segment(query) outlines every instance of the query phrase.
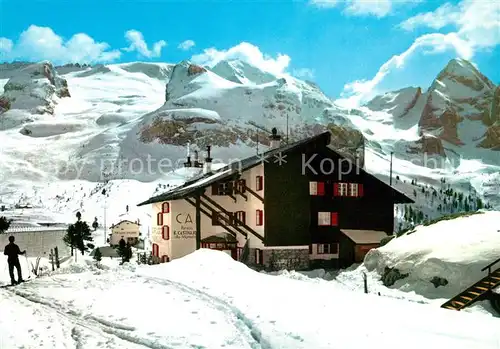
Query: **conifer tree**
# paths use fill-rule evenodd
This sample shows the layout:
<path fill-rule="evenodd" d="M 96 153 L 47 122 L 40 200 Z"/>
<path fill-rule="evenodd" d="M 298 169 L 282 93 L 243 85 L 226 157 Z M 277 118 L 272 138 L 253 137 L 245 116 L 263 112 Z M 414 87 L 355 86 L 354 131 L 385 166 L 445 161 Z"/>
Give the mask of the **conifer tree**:
<path fill-rule="evenodd" d="M 99 248 L 97 248 L 94 253 L 94 255 L 93 259 L 97 262 L 99 263 L 102 259 L 102 254 Z"/>
<path fill-rule="evenodd" d="M 1 217 L 0 218 L 0 234 L 5 232 L 9 229 L 11 222 L 11 220 L 9 220 L 5 217 L 3 216 Z"/>

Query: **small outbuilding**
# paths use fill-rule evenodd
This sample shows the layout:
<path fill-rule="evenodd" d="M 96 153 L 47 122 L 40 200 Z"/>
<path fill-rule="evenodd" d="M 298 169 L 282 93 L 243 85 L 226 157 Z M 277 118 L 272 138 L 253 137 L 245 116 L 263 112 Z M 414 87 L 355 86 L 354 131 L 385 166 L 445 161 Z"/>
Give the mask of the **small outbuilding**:
<path fill-rule="evenodd" d="M 110 227 L 111 233 L 109 241 L 110 245 L 114 246 L 119 244 L 119 242 L 122 238 L 131 245 L 134 246 L 138 243 L 141 235 L 140 230 L 140 225 L 138 221 L 123 220 L 118 223 L 113 225 Z"/>

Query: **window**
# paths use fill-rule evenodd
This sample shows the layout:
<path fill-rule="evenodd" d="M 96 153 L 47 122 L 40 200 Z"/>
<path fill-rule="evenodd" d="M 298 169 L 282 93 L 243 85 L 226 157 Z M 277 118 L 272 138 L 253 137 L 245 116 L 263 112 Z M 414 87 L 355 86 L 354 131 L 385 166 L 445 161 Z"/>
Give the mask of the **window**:
<path fill-rule="evenodd" d="M 161 212 L 157 213 L 157 224 L 158 226 L 162 226 L 163 224 L 163 214 L 164 213 Z"/>
<path fill-rule="evenodd" d="M 318 212 L 318 226 L 338 226 L 338 213 L 336 212 Z"/>
<path fill-rule="evenodd" d="M 169 230 L 169 226 L 166 226 L 166 225 L 162 227 L 162 238 L 165 240 L 169 240 L 170 238 Z"/>
<path fill-rule="evenodd" d="M 259 191 L 263 189 L 263 176 L 256 176 L 256 190 Z"/>
<path fill-rule="evenodd" d="M 316 195 L 321 196 L 325 195 L 325 183 L 323 182 L 310 182 L 310 195 Z"/>
<path fill-rule="evenodd" d="M 263 210 L 256 210 L 256 225 L 258 226 L 262 226 L 263 224 Z"/>
<path fill-rule="evenodd" d="M 321 226 L 330 226 L 331 217 L 330 212 L 318 212 L 318 225 Z"/>
<path fill-rule="evenodd" d="M 255 262 L 258 266 L 259 265 L 263 263 L 262 258 L 262 250 L 260 249 L 255 249 Z"/>
<path fill-rule="evenodd" d="M 246 181 L 245 179 L 241 179 L 237 181 L 236 184 L 237 191 L 241 193 L 245 193 L 246 191 Z"/>
<path fill-rule="evenodd" d="M 152 255 L 158 257 L 159 255 L 159 247 L 158 245 L 154 243 L 153 245 L 152 243 Z"/>
<path fill-rule="evenodd" d="M 234 213 L 235 220 L 234 224 L 237 225 L 242 225 L 246 224 L 246 212 L 242 211 L 238 211 Z"/>
<path fill-rule="evenodd" d="M 343 196 L 358 197 L 362 197 L 363 195 L 363 184 L 353 183 L 335 183 L 334 186 L 334 196 Z"/>
<path fill-rule="evenodd" d="M 318 244 L 317 247 L 317 254 L 337 254 L 338 252 L 338 245 L 337 243 L 334 243 L 330 244 Z"/>
<path fill-rule="evenodd" d="M 167 255 L 163 255 L 161 258 L 163 264 L 164 263 L 169 262 L 169 257 Z"/>
<path fill-rule="evenodd" d="M 163 204 L 162 202 L 162 212 L 165 213 L 169 213 L 170 211 L 169 203 L 168 202 L 164 202 Z"/>
<path fill-rule="evenodd" d="M 218 189 L 218 195 L 225 195 L 227 194 L 229 190 L 229 186 L 228 183 L 221 183 L 223 184 L 219 184 Z"/>
<path fill-rule="evenodd" d="M 233 190 L 233 183 L 231 182 L 224 182 L 226 183 L 221 183 L 213 184 L 212 187 L 212 195 L 231 195 Z"/>

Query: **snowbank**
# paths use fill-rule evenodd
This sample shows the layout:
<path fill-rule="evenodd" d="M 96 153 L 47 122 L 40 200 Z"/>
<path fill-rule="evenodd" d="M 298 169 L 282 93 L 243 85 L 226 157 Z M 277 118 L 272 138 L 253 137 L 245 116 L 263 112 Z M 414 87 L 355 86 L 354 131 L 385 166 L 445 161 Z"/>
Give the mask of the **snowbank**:
<path fill-rule="evenodd" d="M 396 282 L 395 286 L 406 291 L 413 291 L 431 298 L 447 298 L 455 295 L 485 276 L 487 272 L 481 272 L 482 268 L 500 257 L 500 211 L 491 211 L 446 221 L 442 221 L 428 226 L 419 226 L 415 232 L 394 239 L 386 245 L 380 248 L 372 250 L 365 256 L 364 265 L 368 271 L 376 270 L 378 274 L 383 275 L 386 267 L 395 268 L 402 274 L 409 274 L 406 278 Z M 433 277 L 446 278 L 447 285 L 436 288 L 430 281 Z"/>
<path fill-rule="evenodd" d="M 0 290 L 2 301 L 2 316 L 0 320 L 0 333 L 5 333 L 0 342 L 0 346 L 7 348 L 23 346 L 44 349 L 61 347 L 70 342 L 75 346 L 89 349 L 134 348 L 230 348 L 237 349 L 264 348 L 323 349 L 346 348 L 359 349 L 375 344 L 387 349 L 400 348 L 403 341 L 406 349 L 419 349 L 430 345 L 458 349 L 497 349 L 499 341 L 498 320 L 480 315 L 459 313 L 417 304 L 349 291 L 334 281 L 312 282 L 308 279 L 296 280 L 255 272 L 222 252 L 202 249 L 183 258 L 164 264 L 153 266 L 128 264 L 99 269 L 86 259 L 70 265 L 53 274 L 15 288 L 10 291 Z M 13 314 L 23 314 L 22 323 L 7 320 L 18 318 Z M 413 321 L 393 321 L 404 317 Z"/>

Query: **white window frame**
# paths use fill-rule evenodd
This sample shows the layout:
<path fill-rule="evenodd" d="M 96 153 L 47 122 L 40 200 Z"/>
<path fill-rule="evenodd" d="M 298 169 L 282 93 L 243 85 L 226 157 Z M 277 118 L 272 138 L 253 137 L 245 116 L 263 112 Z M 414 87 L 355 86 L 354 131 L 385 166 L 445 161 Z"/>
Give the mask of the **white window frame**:
<path fill-rule="evenodd" d="M 318 212 L 318 226 L 330 226 L 331 224 L 331 212 Z"/>
<path fill-rule="evenodd" d="M 246 224 L 246 215 L 245 211 L 240 211 L 242 210 L 234 212 L 234 215 L 236 219 L 236 220 L 240 221 L 244 224 Z M 239 222 L 236 222 L 236 225 L 240 225 Z"/>
<path fill-rule="evenodd" d="M 358 183 L 349 183 L 350 191 L 349 190 L 350 196 L 357 197 L 359 194 L 358 187 Z"/>
<path fill-rule="evenodd" d="M 310 194 L 311 195 L 317 195 L 318 192 L 317 189 L 318 182 L 311 181 L 309 184 Z"/>
<path fill-rule="evenodd" d="M 220 183 L 218 186 L 218 195 L 226 195 L 226 192 L 227 194 L 229 188 L 229 184 L 226 182 L 224 183 Z"/>
<path fill-rule="evenodd" d="M 338 192 L 339 196 L 347 196 L 348 194 L 348 183 L 345 183 L 341 182 L 340 184 L 339 182 Z"/>

